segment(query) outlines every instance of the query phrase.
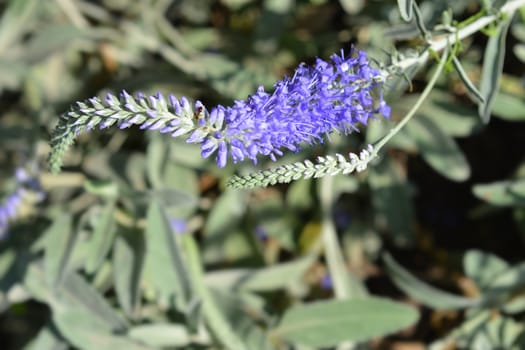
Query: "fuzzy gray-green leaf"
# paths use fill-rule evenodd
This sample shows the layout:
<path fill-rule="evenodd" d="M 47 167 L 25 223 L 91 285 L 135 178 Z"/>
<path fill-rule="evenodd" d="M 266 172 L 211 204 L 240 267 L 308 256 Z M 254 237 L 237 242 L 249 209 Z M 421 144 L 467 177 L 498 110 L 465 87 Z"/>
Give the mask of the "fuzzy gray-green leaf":
<path fill-rule="evenodd" d="M 411 121 L 407 126 L 407 131 L 414 140 L 419 149 L 424 160 L 442 175 L 453 181 L 465 181 L 470 175 L 470 167 L 463 153 L 454 140 L 443 131 L 439 125 L 430 119 L 422 116 Z"/>
<path fill-rule="evenodd" d="M 181 303 L 187 302 L 187 295 L 188 289 L 185 266 L 182 261 L 181 252 L 174 233 L 170 226 L 164 210 L 159 200 L 154 198 L 149 206 L 147 214 L 146 243 L 145 272 L 145 279 L 154 286 L 157 292 L 163 297 L 177 296 Z"/>
<path fill-rule="evenodd" d="M 73 227 L 71 215 L 65 214 L 56 219 L 46 233 L 45 264 L 46 274 L 47 280 L 50 286 L 58 287 L 61 283 L 64 275 L 68 268 L 68 262 L 72 252 L 76 238 L 76 233 Z"/>
<path fill-rule="evenodd" d="M 87 273 L 94 273 L 102 263 L 111 249 L 116 230 L 116 225 L 114 217 L 115 206 L 115 202 L 109 202 L 102 208 L 94 229 L 89 245 L 89 250 L 85 266 Z"/>
<path fill-rule="evenodd" d="M 512 19 L 512 15 L 510 18 L 506 19 L 499 23 L 495 34 L 490 37 L 485 50 L 480 85 L 480 92 L 486 103 L 480 103 L 478 110 L 481 120 L 485 123 L 489 122 L 495 96 L 499 89 L 499 85 L 503 69 L 503 65 L 505 56 L 505 41 L 508 29 Z"/>
<path fill-rule="evenodd" d="M 113 250 L 114 278 L 116 291 L 119 302 L 123 309 L 128 315 L 133 316 L 140 298 L 140 294 L 139 290 L 143 268 L 144 252 L 144 242 L 143 233 L 139 231 L 127 229 L 121 227 L 116 238 Z"/>
<path fill-rule="evenodd" d="M 391 255 L 385 254 L 383 258 L 386 265 L 386 269 L 390 277 L 397 286 L 407 294 L 420 302 L 437 309 L 461 309 L 480 305 L 481 301 L 480 299 L 476 299 L 457 296 L 447 292 L 442 291 L 419 280 L 411 274 L 393 259 Z"/>
<path fill-rule="evenodd" d="M 486 102 L 484 97 L 478 89 L 472 82 L 463 68 L 460 61 L 459 60 L 455 55 L 453 58 L 453 63 L 456 70 L 459 75 L 460 78 L 465 86 L 471 94 L 479 104 L 485 104 Z"/>
<path fill-rule="evenodd" d="M 408 22 L 412 19 L 413 11 L 413 4 L 414 0 L 397 0 L 397 2 L 400 14 L 403 20 Z"/>
<path fill-rule="evenodd" d="M 418 320 L 418 313 L 413 307 L 381 298 L 371 297 L 341 300 L 330 300 L 295 306 L 286 312 L 277 328 L 272 331 L 272 336 L 284 339 L 296 344 L 314 347 L 331 347 L 346 341 L 364 341 L 369 339 L 398 331 L 411 325 Z"/>

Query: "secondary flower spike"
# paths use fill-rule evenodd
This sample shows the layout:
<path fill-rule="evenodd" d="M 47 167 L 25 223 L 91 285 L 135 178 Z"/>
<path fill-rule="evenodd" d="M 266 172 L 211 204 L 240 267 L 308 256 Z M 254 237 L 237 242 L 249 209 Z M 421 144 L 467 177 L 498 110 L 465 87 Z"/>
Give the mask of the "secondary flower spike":
<path fill-rule="evenodd" d="M 9 195 L 4 198 L 0 205 L 0 240 L 4 239 L 7 235 L 10 223 L 18 218 L 21 207 L 28 204 L 28 197 L 30 192 L 32 192 L 33 201 L 40 201 L 44 199 L 45 194 L 41 189 L 36 175 L 31 174 L 22 168 L 17 168 L 15 173 L 16 187 Z"/>
<path fill-rule="evenodd" d="M 109 93 L 104 101 L 95 97 L 79 103 L 61 117 L 51 139 L 52 150 L 49 161 L 52 172 L 57 172 L 60 168 L 64 152 L 73 142 L 78 133 L 96 128 L 104 129 L 113 126 L 125 128 L 138 124 L 141 129 L 154 130 L 176 137 L 187 136 L 187 142 L 199 144 L 204 159 L 214 155 L 218 166 L 224 168 L 229 158 L 235 162 L 247 159 L 257 162 L 257 156 L 267 156 L 274 160 L 286 150 L 298 151 L 302 144 L 321 142 L 326 134 L 333 132 L 347 134 L 358 129 L 358 125 L 367 123 L 375 113 L 388 117 L 391 109 L 383 99 L 382 88 L 385 79 L 381 72 L 371 67 L 366 53 L 357 50 L 353 56 L 333 55 L 329 62 L 317 58 L 314 66 L 300 65 L 291 77 L 285 77 L 274 85 L 273 92 L 266 92 L 262 87 L 244 100 L 235 101 L 231 107 L 219 105 L 208 111 L 199 100 L 193 106 L 185 97 L 177 98 L 172 95 L 165 97 L 160 93 L 149 96 L 139 93 L 133 96 L 124 91 L 117 97 Z M 374 101 L 373 90 L 379 101 Z"/>

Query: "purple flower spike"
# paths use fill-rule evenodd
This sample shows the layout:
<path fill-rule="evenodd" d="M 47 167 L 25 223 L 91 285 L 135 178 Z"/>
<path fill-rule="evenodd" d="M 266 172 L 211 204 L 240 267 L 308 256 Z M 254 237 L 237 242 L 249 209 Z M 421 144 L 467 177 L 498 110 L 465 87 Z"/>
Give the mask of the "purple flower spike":
<path fill-rule="evenodd" d="M 274 161 L 286 151 L 297 152 L 306 144 L 322 143 L 332 132 L 347 134 L 357 131 L 360 125 L 365 125 L 378 114 L 389 117 L 390 108 L 383 99 L 382 89 L 385 78 L 380 71 L 372 67 L 366 53 L 357 50 L 353 56 L 335 55 L 328 62 L 318 58 L 313 66 L 299 65 L 291 77 L 286 77 L 276 83 L 271 91 L 266 91 L 262 86 L 244 100 L 235 100 L 232 106 L 219 105 L 209 110 L 198 100 L 193 105 L 184 95 L 179 98 L 172 95 L 165 97 L 160 93 L 147 96 L 138 92 L 135 98 L 124 90 L 119 97 L 108 94 L 103 101 L 95 98 L 79 103 L 71 110 L 57 127 L 52 142 L 53 149 L 50 160 L 53 171 L 58 171 L 65 148 L 62 141 L 64 133 L 73 134 L 96 127 L 102 129 L 115 125 L 122 129 L 137 125 L 143 130 L 157 130 L 161 133 L 168 133 L 173 137 L 185 136 L 188 143 L 200 144 L 202 157 L 214 157 L 218 167 L 225 167 L 229 159 L 235 162 L 251 159 L 255 165 L 259 156 L 267 157 Z"/>
<path fill-rule="evenodd" d="M 267 156 L 274 160 L 283 154 L 283 150 L 298 151 L 303 143 L 310 144 L 323 141 L 324 136 L 332 132 L 347 134 L 357 130 L 360 124 L 366 125 L 376 113 L 389 118 L 390 108 L 383 99 L 382 88 L 383 79 L 379 71 L 371 67 L 366 53 L 359 51 L 355 57 L 347 57 L 343 54 L 332 56 L 331 63 L 318 59 L 313 67 L 300 65 L 291 78 L 287 77 L 275 84 L 273 93 L 266 92 L 261 86 L 256 93 L 241 101 L 235 101 L 232 107 L 217 106 L 209 113 L 209 121 L 222 131 L 217 155 L 216 160 L 219 167 L 225 167 L 228 153 L 234 162 L 241 161 L 246 158 L 251 159 L 255 164 L 259 155 Z M 210 156 L 210 141 L 207 140 L 201 144 L 203 156 Z M 372 90 L 378 90 L 379 101 L 374 102 Z M 216 138 L 211 133 L 207 138 Z"/>

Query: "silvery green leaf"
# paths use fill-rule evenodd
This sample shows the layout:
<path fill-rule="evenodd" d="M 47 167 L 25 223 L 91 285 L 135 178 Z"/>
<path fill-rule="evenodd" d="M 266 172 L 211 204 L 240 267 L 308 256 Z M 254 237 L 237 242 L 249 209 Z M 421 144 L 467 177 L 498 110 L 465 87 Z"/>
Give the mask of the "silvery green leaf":
<path fill-rule="evenodd" d="M 151 348 L 139 344 L 123 336 L 112 333 L 111 329 L 107 328 L 91 315 L 84 310 L 69 308 L 68 309 L 58 310 L 52 314 L 54 323 L 60 331 L 63 336 L 72 344 L 79 349 L 92 350 L 113 350 L 117 349 L 138 350 L 147 350 Z"/>
<path fill-rule="evenodd" d="M 344 9 L 346 13 L 353 15 L 357 14 L 358 12 L 362 10 L 365 5 L 365 1 L 363 0 L 339 0 L 340 3 L 342 8 Z"/>
<path fill-rule="evenodd" d="M 460 78 L 470 93 L 480 105 L 485 103 L 485 99 L 477 88 L 472 82 L 465 71 L 464 70 L 459 60 L 455 55 L 453 58 L 453 63 L 455 68 L 458 73 Z"/>
<path fill-rule="evenodd" d="M 411 20 L 412 19 L 413 11 L 413 6 L 414 0 L 397 0 L 398 7 L 400 12 L 400 14 L 403 20 L 407 22 Z"/>
<path fill-rule="evenodd" d="M 507 91 L 500 90 L 495 96 L 493 105 L 492 110 L 494 115 L 501 119 L 512 121 L 521 121 L 525 120 L 525 101 L 524 96 Z"/>
<path fill-rule="evenodd" d="M 286 311 L 279 325 L 271 333 L 272 337 L 284 339 L 292 343 L 315 347 L 331 347 L 346 341 L 362 341 L 392 333 L 412 325 L 418 318 L 418 313 L 413 307 L 383 298 L 373 297 L 366 297 L 347 300 L 332 300 L 316 302 L 295 306 Z"/>
<path fill-rule="evenodd" d="M 467 251 L 463 258 L 463 265 L 466 274 L 475 281 L 478 287 L 482 289 L 486 287 L 500 274 L 510 267 L 503 259 L 502 259 L 495 255 L 474 249 Z"/>
<path fill-rule="evenodd" d="M 400 245 L 410 244 L 414 239 L 414 235 L 412 223 L 414 219 L 414 214 L 413 201 L 411 191 L 398 166 L 396 166 L 394 160 L 389 157 L 384 157 L 379 163 L 370 168 L 368 180 L 371 189 L 372 203 L 375 217 L 377 221 L 383 223 L 380 228 L 387 229 L 392 235 L 393 240 Z"/>
<path fill-rule="evenodd" d="M 68 265 L 69 259 L 73 250 L 76 239 L 76 231 L 73 226 L 71 214 L 65 214 L 58 217 L 53 223 L 46 233 L 47 237 L 45 251 L 45 259 L 46 279 L 50 286 L 56 287 L 60 286 L 65 273 L 69 266 Z"/>
<path fill-rule="evenodd" d="M 525 179 L 517 179 L 515 180 L 506 180 L 483 184 L 477 184 L 473 186 L 472 191 L 475 196 L 493 205 L 500 206 L 508 206 L 525 207 Z"/>
<path fill-rule="evenodd" d="M 202 312 L 207 324 L 218 340 L 224 347 L 233 350 L 242 350 L 247 349 L 239 334 L 232 327 L 231 323 L 226 319 L 226 315 L 219 307 L 216 300 L 213 297 L 209 288 L 205 285 L 204 278 L 204 271 L 200 254 L 199 249 L 192 235 L 186 234 L 181 237 L 182 245 L 184 249 L 188 271 L 188 278 L 190 279 L 192 290 L 202 301 Z"/>
<path fill-rule="evenodd" d="M 88 273 L 94 273 L 102 263 L 111 249 L 116 230 L 116 225 L 114 216 L 115 214 L 115 203 L 111 201 L 98 211 L 99 214 L 95 225 L 93 233 L 90 239 L 88 255 L 86 259 L 85 268 Z"/>
<path fill-rule="evenodd" d="M 481 125 L 477 111 L 469 106 L 457 102 L 456 98 L 446 91 L 441 89 L 434 89 L 430 94 L 418 111 L 416 119 L 422 118 L 432 120 L 433 123 L 438 125 L 441 130 L 449 136 L 458 137 L 467 137 L 477 130 Z M 400 147 L 400 142 L 410 142 L 413 143 L 401 148 L 413 153 L 417 148 L 414 141 L 405 133 L 401 132 L 391 140 L 395 143 L 396 147 Z M 418 94 L 412 94 L 403 98 L 394 108 L 398 108 L 404 113 L 407 106 L 413 105 L 420 95 Z"/>
<path fill-rule="evenodd" d="M 93 319 L 96 319 L 100 327 L 107 328 L 111 330 L 120 332 L 127 328 L 127 323 L 120 314 L 116 312 L 98 291 L 81 276 L 77 273 L 69 272 L 64 275 L 61 288 L 57 290 L 47 285 L 46 280 L 46 274 L 42 264 L 36 262 L 31 264 L 27 268 L 27 272 L 24 278 L 24 286 L 33 297 L 39 301 L 47 304 L 54 312 L 58 312 L 62 310 L 73 309 L 81 311 L 90 314 Z"/>
<path fill-rule="evenodd" d="M 303 258 L 293 261 L 257 269 L 234 269 L 220 270 L 207 273 L 205 277 L 206 285 L 216 288 L 224 288 L 231 290 L 268 291 L 285 288 L 292 283 L 297 282 L 312 264 L 314 259 L 314 256 L 307 256 Z"/>
<path fill-rule="evenodd" d="M 525 44 L 515 44 L 513 48 L 513 52 L 518 59 L 523 63 L 525 63 Z"/>
<path fill-rule="evenodd" d="M 521 262 L 507 269 L 493 278 L 493 280 L 487 285 L 487 289 L 491 291 L 490 292 L 495 294 L 504 293 L 515 291 L 522 287 L 525 283 L 525 262 Z"/>
<path fill-rule="evenodd" d="M 157 198 L 153 198 L 147 212 L 146 245 L 145 268 L 144 277 L 148 282 L 152 284 L 159 295 L 165 297 L 177 296 L 178 306 L 181 306 L 187 302 L 189 288 L 186 276 L 186 272 L 177 238 L 170 226 L 169 220 L 162 205 Z"/>
<path fill-rule="evenodd" d="M 486 103 L 480 103 L 478 107 L 478 112 L 483 122 L 488 123 L 490 119 L 494 99 L 499 89 L 500 80 L 502 74 L 505 55 L 505 44 L 506 36 L 513 16 L 510 17 L 500 22 L 497 27 L 496 33 L 490 36 L 485 50 L 480 85 L 480 92 Z"/>
<path fill-rule="evenodd" d="M 414 1 L 413 6 L 413 11 L 415 16 L 416 22 L 417 27 L 424 39 L 429 39 L 433 36 L 431 34 L 426 28 L 424 20 L 423 15 L 420 10 L 416 3 Z"/>
<path fill-rule="evenodd" d="M 393 259 L 391 255 L 385 254 L 383 257 L 388 275 L 391 277 L 396 286 L 402 290 L 411 297 L 424 304 L 437 309 L 461 309 L 480 305 L 482 299 L 476 299 L 459 296 L 446 292 L 440 290 L 416 278 Z"/>
<path fill-rule="evenodd" d="M 422 116 L 412 120 L 406 127 L 408 133 L 414 140 L 424 160 L 438 172 L 447 178 L 454 181 L 464 181 L 469 178 L 471 170 L 466 158 L 462 151 L 453 139 L 443 131 L 440 125 L 432 120 Z"/>
<path fill-rule="evenodd" d="M 31 17 L 35 14 L 40 2 L 37 0 L 10 0 L 7 5 L 4 6 L 1 20 L 0 21 L 0 53 L 5 54 L 4 50 L 13 47 L 13 44 L 21 38 L 28 30 L 32 28 L 32 22 Z"/>
<path fill-rule="evenodd" d="M 119 226 L 118 233 L 113 246 L 113 258 L 115 289 L 119 303 L 124 311 L 128 315 L 133 316 L 136 310 L 140 297 L 140 286 L 143 268 L 145 245 L 143 232 Z"/>
<path fill-rule="evenodd" d="M 24 350 L 64 350 L 68 349 L 68 345 L 60 335 L 55 328 L 48 324 L 41 329 L 38 333 L 24 348 Z"/>
<path fill-rule="evenodd" d="M 188 346 L 192 340 L 192 336 L 186 327 L 180 324 L 156 323 L 140 325 L 131 328 L 127 333 L 129 337 L 140 342 L 156 348 L 165 347 L 179 347 Z"/>

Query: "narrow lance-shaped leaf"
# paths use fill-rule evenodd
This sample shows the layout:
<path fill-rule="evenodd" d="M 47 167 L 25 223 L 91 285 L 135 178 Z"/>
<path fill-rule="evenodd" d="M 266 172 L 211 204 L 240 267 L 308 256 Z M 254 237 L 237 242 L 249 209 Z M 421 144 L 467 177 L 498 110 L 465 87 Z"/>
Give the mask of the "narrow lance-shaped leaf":
<path fill-rule="evenodd" d="M 412 19 L 413 11 L 412 13 L 414 0 L 397 0 L 398 7 L 400 12 L 400 14 L 403 20 L 408 22 Z"/>
<path fill-rule="evenodd" d="M 127 314 L 132 316 L 136 308 L 140 295 L 139 289 L 143 267 L 144 253 L 145 248 L 142 233 L 141 231 L 128 230 L 121 226 L 115 242 L 113 250 L 114 278 L 116 291 L 119 302 L 123 309 Z"/>
<path fill-rule="evenodd" d="M 211 287 L 229 289 L 227 290 L 237 289 L 253 291 L 269 291 L 284 288 L 301 278 L 301 277 L 311 265 L 314 260 L 314 256 L 306 256 L 306 257 L 293 261 L 275 265 L 259 269 L 236 269 L 220 270 L 207 273 L 205 277 L 206 285 Z"/>
<path fill-rule="evenodd" d="M 419 118 L 414 119 L 406 126 L 406 130 L 416 143 L 424 160 L 437 171 L 442 175 L 453 181 L 465 181 L 470 175 L 470 167 L 464 155 L 461 150 L 453 139 L 443 131 L 439 124 L 421 115 Z"/>
<path fill-rule="evenodd" d="M 145 270 L 145 279 L 152 284 L 160 294 L 165 297 L 176 295 L 181 306 L 187 303 L 189 288 L 187 277 L 186 267 L 181 259 L 181 252 L 175 238 L 165 213 L 158 199 L 155 198 L 150 205 L 147 214 L 146 245 Z"/>
<path fill-rule="evenodd" d="M 121 335 L 113 334 L 111 330 L 107 328 L 91 315 L 84 310 L 71 308 L 53 312 L 53 321 L 64 337 L 76 347 L 83 349 L 112 350 L 116 349 L 139 350 L 147 350 L 151 349 Z"/>
<path fill-rule="evenodd" d="M 509 268 L 493 278 L 491 282 L 487 287 L 491 295 L 502 293 L 509 293 L 521 289 L 525 284 L 525 262 L 521 262 Z"/>
<path fill-rule="evenodd" d="M 505 55 L 505 44 L 506 36 L 513 16 L 510 17 L 500 22 L 497 27 L 496 32 L 489 39 L 485 50 L 480 85 L 480 91 L 486 103 L 480 103 L 478 107 L 478 112 L 483 122 L 488 123 L 490 119 L 490 116 L 494 99 L 499 89 L 500 80 L 502 74 Z"/>
<path fill-rule="evenodd" d="M 88 273 L 93 273 L 97 270 L 104 260 L 111 248 L 116 230 L 116 225 L 114 217 L 115 203 L 112 201 L 107 203 L 105 207 L 104 207 L 96 224 L 89 245 L 89 252 L 86 261 L 85 268 Z"/>
<path fill-rule="evenodd" d="M 465 272 L 468 277 L 472 278 L 478 287 L 478 288 L 483 289 L 492 283 L 500 275 L 510 268 L 507 262 L 495 255 L 474 249 L 471 249 L 464 254 L 463 261 L 463 267 Z"/>
<path fill-rule="evenodd" d="M 385 264 L 386 270 L 398 288 L 402 290 L 407 294 L 423 304 L 439 309 L 458 309 L 477 306 L 482 301 L 479 299 L 467 298 L 458 296 L 442 291 L 427 284 L 416 278 L 394 260 L 389 254 L 385 254 L 383 257 Z"/>
<path fill-rule="evenodd" d="M 69 272 L 64 275 L 63 282 L 61 288 L 56 290 L 46 284 L 44 268 L 38 263 L 33 263 L 27 268 L 27 272 L 24 281 L 24 288 L 36 299 L 49 305 L 54 312 L 58 312 L 62 310 L 73 308 L 77 310 L 83 309 L 97 319 L 99 324 L 110 329 L 112 331 L 121 332 L 127 328 L 127 323 L 108 303 L 98 291 L 81 276 L 73 272 Z"/>
<path fill-rule="evenodd" d="M 76 240 L 76 232 L 73 227 L 72 218 L 70 214 L 66 214 L 58 217 L 53 223 L 46 233 L 45 263 L 46 279 L 50 286 L 58 287 L 61 284 L 64 274 L 68 267 L 68 262 L 74 247 L 74 244 Z"/>
<path fill-rule="evenodd" d="M 431 39 L 432 38 L 431 34 L 426 28 L 424 21 L 423 15 L 419 9 L 416 2 L 413 2 L 413 11 L 415 16 L 416 22 L 418 29 L 423 37 L 427 39 Z"/>
<path fill-rule="evenodd" d="M 471 94 L 480 105 L 486 103 L 485 99 L 481 93 L 473 83 L 470 79 L 467 74 L 464 70 L 459 60 L 455 55 L 453 58 L 453 64 L 460 78 L 464 84 L 465 86 Z"/>
<path fill-rule="evenodd" d="M 204 282 L 204 275 L 202 265 L 198 248 L 193 238 L 190 234 L 186 234 L 182 238 L 186 254 L 189 273 L 189 277 L 191 281 L 193 291 L 199 296 L 202 302 L 203 314 L 206 321 L 211 330 L 225 348 L 233 350 L 244 350 L 246 347 L 238 335 L 232 328 L 214 300 Z"/>
<path fill-rule="evenodd" d="M 23 348 L 26 350 L 67 350 L 69 347 L 65 340 L 61 337 L 59 333 L 50 323 L 41 328 L 36 336 Z"/>
<path fill-rule="evenodd" d="M 147 324 L 136 326 L 130 329 L 127 334 L 129 337 L 140 342 L 156 348 L 165 347 L 182 347 L 187 346 L 191 341 L 191 335 L 187 328 L 180 324 L 154 323 L 152 324 Z"/>
<path fill-rule="evenodd" d="M 525 207 L 525 179 L 518 179 L 514 180 L 506 180 L 483 184 L 477 184 L 473 185 L 472 190 L 473 194 L 480 199 L 497 206 L 502 206 Z"/>
<path fill-rule="evenodd" d="M 513 122 L 517 122 L 525 120 L 525 101 L 524 94 L 516 93 L 509 91 L 503 91 L 503 89 L 499 89 L 501 90 L 497 93 L 492 106 L 492 111 L 494 115 L 502 119 L 507 120 Z"/>
<path fill-rule="evenodd" d="M 391 233 L 395 242 L 400 245 L 405 245 L 414 240 L 413 229 L 412 225 L 414 214 L 413 202 L 409 187 L 401 170 L 396 166 L 394 161 L 389 157 L 385 157 L 373 167 L 372 167 L 368 176 L 368 181 L 371 191 L 372 204 L 374 211 L 374 215 L 381 220 Z"/>
<path fill-rule="evenodd" d="M 0 21 L 0 52 L 3 56 L 3 51 L 7 49 L 22 36 L 28 27 L 28 20 L 29 20 L 39 4 L 39 1 L 35 0 L 10 0 L 7 5 L 4 5 L 2 17 Z"/>
<path fill-rule="evenodd" d="M 293 307 L 287 311 L 277 328 L 272 331 L 271 336 L 284 339 L 295 344 L 314 347 L 331 347 L 346 341 L 364 341 L 375 337 L 387 335 L 412 325 L 418 318 L 418 313 L 413 307 L 382 298 L 372 297 L 317 302 Z"/>
<path fill-rule="evenodd" d="M 63 288 L 58 295 L 59 303 L 68 308 L 72 307 L 77 308 L 77 306 L 89 312 L 93 317 L 97 318 L 99 323 L 103 323 L 114 332 L 121 332 L 128 327 L 127 322 L 121 314 L 116 312 L 107 301 L 91 284 L 87 282 L 85 278 L 79 274 L 70 272 L 64 278 Z M 61 310 L 61 307 L 56 308 Z"/>

